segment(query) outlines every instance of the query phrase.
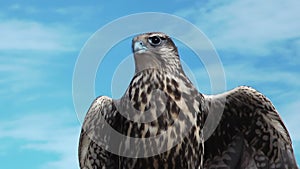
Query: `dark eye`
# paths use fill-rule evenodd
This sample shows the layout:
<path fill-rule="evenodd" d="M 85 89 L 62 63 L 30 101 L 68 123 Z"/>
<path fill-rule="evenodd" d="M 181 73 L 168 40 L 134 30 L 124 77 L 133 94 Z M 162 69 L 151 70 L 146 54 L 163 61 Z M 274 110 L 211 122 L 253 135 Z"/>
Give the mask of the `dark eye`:
<path fill-rule="evenodd" d="M 149 37 L 148 40 L 150 44 L 155 46 L 160 45 L 162 40 L 161 39 L 160 37 L 156 36 L 151 36 L 153 37 Z"/>

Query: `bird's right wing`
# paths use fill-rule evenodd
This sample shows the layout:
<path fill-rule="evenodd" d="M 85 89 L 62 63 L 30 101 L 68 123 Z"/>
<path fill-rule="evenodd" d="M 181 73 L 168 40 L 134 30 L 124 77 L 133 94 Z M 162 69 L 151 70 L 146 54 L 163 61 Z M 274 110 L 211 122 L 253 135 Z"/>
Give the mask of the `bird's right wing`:
<path fill-rule="evenodd" d="M 100 168 L 98 169 L 116 168 L 117 164 L 117 161 L 115 161 L 115 155 L 105 150 L 101 144 L 101 143 L 109 141 L 109 134 L 105 129 L 105 123 L 113 126 L 115 122 L 114 117 L 116 111 L 114 109 L 113 103 L 111 98 L 105 96 L 101 96 L 94 100 L 86 115 L 82 128 L 80 136 L 78 153 L 79 157 L 80 169 L 89 169 Z"/>

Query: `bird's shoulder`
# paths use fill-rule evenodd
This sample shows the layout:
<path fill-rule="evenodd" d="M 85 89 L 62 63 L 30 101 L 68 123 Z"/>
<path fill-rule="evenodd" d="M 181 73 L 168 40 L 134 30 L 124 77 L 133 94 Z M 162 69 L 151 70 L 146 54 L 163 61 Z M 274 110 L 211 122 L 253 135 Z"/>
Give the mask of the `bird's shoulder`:
<path fill-rule="evenodd" d="M 242 119 L 248 119 L 248 120 L 257 118 L 259 116 L 269 125 L 276 130 L 285 142 L 290 143 L 291 141 L 290 137 L 286 128 L 277 110 L 271 101 L 263 94 L 257 90 L 249 86 L 240 86 L 233 89 L 223 93 L 215 95 L 204 95 L 205 99 L 208 103 L 208 105 L 214 104 L 215 107 L 218 102 L 218 106 L 223 104 L 224 107 L 223 116 L 229 115 L 231 116 L 235 116 Z M 211 111 L 206 111 L 209 112 Z"/>
<path fill-rule="evenodd" d="M 78 151 L 80 165 L 83 169 L 84 167 L 91 168 L 98 167 L 107 165 L 108 161 L 104 158 L 108 158 L 112 155 L 109 153 L 99 145 L 103 145 L 103 143 L 107 140 L 103 140 L 104 136 L 108 136 L 110 134 L 106 132 L 107 124 L 112 125 L 114 121 L 114 117 L 116 112 L 114 107 L 114 103 L 112 99 L 106 96 L 99 96 L 94 100 L 89 109 L 85 117 L 82 127 L 80 135 Z M 100 155 L 104 156 L 101 158 L 98 156 Z M 98 159 L 98 163 L 97 160 L 95 160 Z"/>
<path fill-rule="evenodd" d="M 82 128 L 83 129 L 87 132 L 92 128 L 93 128 L 100 123 L 101 120 L 105 120 L 109 118 L 109 117 L 113 117 L 115 113 L 114 108 L 113 99 L 109 97 L 105 96 L 99 96 L 93 101 L 87 112 L 83 123 Z"/>

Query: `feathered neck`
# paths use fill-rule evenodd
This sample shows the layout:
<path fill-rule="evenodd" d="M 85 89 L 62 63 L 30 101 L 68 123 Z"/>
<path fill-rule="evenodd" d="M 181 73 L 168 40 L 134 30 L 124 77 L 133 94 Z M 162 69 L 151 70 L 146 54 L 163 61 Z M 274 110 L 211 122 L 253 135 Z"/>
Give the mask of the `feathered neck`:
<path fill-rule="evenodd" d="M 136 53 L 134 54 L 135 64 L 135 74 L 136 74 L 145 70 L 150 69 L 155 69 L 158 71 L 174 74 L 184 74 L 177 51 L 175 50 L 176 51 L 164 52 L 166 54 L 156 53 L 151 53 L 151 54 L 144 52 L 146 53 Z"/>

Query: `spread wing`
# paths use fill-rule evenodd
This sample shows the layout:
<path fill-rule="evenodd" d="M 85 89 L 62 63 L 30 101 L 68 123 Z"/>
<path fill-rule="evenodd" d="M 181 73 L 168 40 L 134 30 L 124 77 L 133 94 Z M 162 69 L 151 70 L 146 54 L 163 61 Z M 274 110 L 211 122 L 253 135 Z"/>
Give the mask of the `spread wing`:
<path fill-rule="evenodd" d="M 212 96 L 205 96 L 207 106 L 206 119 L 210 113 L 211 114 L 218 117 L 217 109 L 221 109 L 223 113 L 220 118 L 220 122 L 210 138 L 205 143 L 205 163 L 204 161 L 205 168 L 212 169 L 222 168 L 234 169 L 238 168 L 255 169 L 297 169 L 297 167 L 292 147 L 291 139 L 285 126 L 277 111 L 269 100 L 263 95 L 257 91 L 249 87 L 242 86 L 223 94 Z"/>
<path fill-rule="evenodd" d="M 94 101 L 89 109 L 84 121 L 81 132 L 80 136 L 78 154 L 79 152 L 79 161 L 81 169 L 90 169 L 94 168 L 109 169 L 118 168 L 118 161 L 116 156 L 102 148 L 101 143 L 110 141 L 109 131 L 105 131 L 104 126 L 106 120 L 110 126 L 115 126 L 116 120 L 111 120 L 115 118 L 115 111 L 112 99 L 105 96 L 101 96 Z M 104 138 L 107 140 L 100 140 Z"/>

